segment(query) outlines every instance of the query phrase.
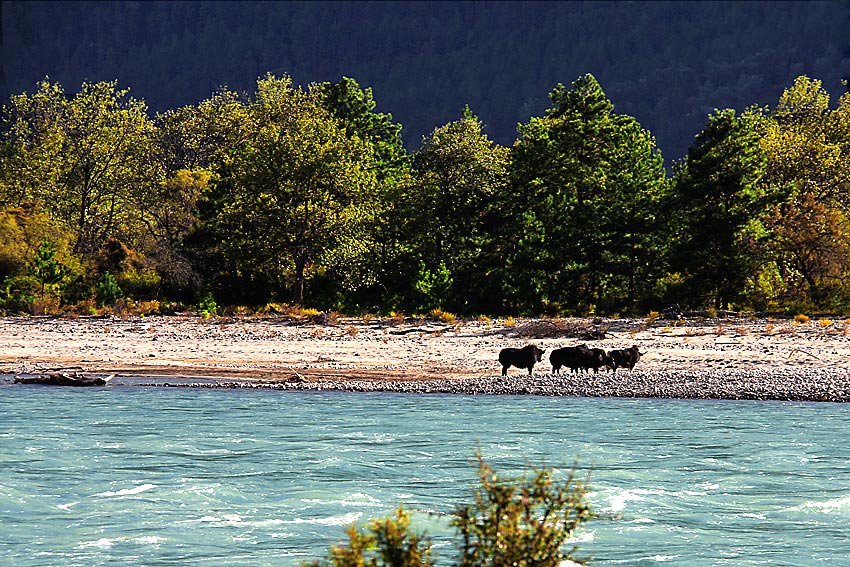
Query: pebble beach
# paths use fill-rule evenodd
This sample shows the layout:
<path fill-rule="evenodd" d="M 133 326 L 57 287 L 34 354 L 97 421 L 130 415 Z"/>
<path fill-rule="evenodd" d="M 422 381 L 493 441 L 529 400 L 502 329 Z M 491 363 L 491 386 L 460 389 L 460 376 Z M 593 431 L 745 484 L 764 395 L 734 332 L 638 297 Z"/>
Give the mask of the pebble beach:
<path fill-rule="evenodd" d="M 603 396 L 655 398 L 780 400 L 850 402 L 850 322 L 841 318 L 730 318 L 634 319 L 478 320 L 447 323 L 422 319 L 303 321 L 269 318 L 203 318 L 193 315 L 158 317 L 0 318 L 0 372 L 10 376 L 66 371 L 94 375 L 116 375 L 113 384 L 208 388 L 261 388 L 295 390 L 335 390 L 361 392 L 451 393 L 485 395 Z M 643 355 L 634 370 L 552 374 L 547 355 L 554 348 L 579 344 L 607 350 L 637 345 Z M 500 348 L 521 346 L 532 343 L 547 351 L 531 376 L 524 370 L 513 368 L 503 378 L 497 358 Z"/>

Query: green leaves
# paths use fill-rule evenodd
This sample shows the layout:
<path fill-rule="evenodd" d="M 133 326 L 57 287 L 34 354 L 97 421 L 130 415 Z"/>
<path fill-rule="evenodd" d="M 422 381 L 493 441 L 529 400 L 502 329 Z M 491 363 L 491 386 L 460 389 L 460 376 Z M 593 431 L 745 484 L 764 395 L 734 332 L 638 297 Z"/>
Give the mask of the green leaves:
<path fill-rule="evenodd" d="M 282 285 L 293 278 L 293 299 L 297 304 L 303 301 L 307 271 L 318 266 L 337 247 L 358 236 L 368 215 L 367 208 L 374 195 L 376 179 L 370 167 L 371 154 L 368 146 L 360 139 L 348 137 L 336 120 L 320 107 L 314 95 L 292 88 L 290 79 L 268 76 L 258 82 L 258 90 L 248 110 L 258 129 L 244 145 L 232 154 L 228 174 L 219 181 L 232 192 L 230 201 L 224 203 L 217 216 L 222 238 L 222 250 L 238 267 L 259 272 Z"/>
<path fill-rule="evenodd" d="M 82 255 L 92 255 L 102 243 L 132 222 L 135 210 L 128 204 L 149 178 L 147 155 L 152 126 L 143 103 L 130 97 L 128 90 L 116 90 L 116 82 L 84 83 L 79 93 L 68 98 L 60 87 L 45 80 L 33 96 L 23 94 L 13 98 L 10 113 L 10 143 L 14 157 L 6 172 L 6 202 L 14 205 L 33 200 L 43 202 L 51 214 L 75 233 L 74 251 Z"/>
<path fill-rule="evenodd" d="M 673 270 L 684 274 L 686 293 L 692 301 L 711 301 L 716 308 L 726 307 L 737 300 L 746 280 L 753 277 L 757 269 L 748 240 L 741 238 L 741 233 L 751 219 L 763 213 L 771 202 L 769 196 L 760 190 L 758 184 L 765 171 L 767 157 L 761 145 L 760 114 L 753 110 L 739 117 L 732 109 L 717 110 L 709 117 L 707 126 L 699 135 L 675 181 L 678 202 L 677 213 L 681 220 L 678 239 L 673 252 Z"/>
<path fill-rule="evenodd" d="M 303 564 L 304 566 L 325 567 L 427 567 L 433 566 L 431 542 L 427 536 L 410 531 L 410 515 L 400 506 L 395 517 L 370 521 L 365 530 L 360 530 L 353 524 L 347 531 L 348 545 L 332 546 L 326 559 Z"/>
<path fill-rule="evenodd" d="M 500 478 L 479 454 L 478 475 L 480 486 L 474 491 L 474 503 L 458 507 L 451 522 L 459 535 L 460 559 L 458 567 L 495 567 L 508 565 L 520 567 L 558 567 L 563 561 L 574 561 L 574 548 L 568 552 L 563 549 L 581 525 L 593 517 L 586 499 L 586 487 L 574 479 L 574 470 L 563 483 L 556 480 L 551 468 L 534 469 L 531 475 L 512 479 Z"/>
<path fill-rule="evenodd" d="M 287 76 L 265 75 L 251 96 L 221 89 L 202 102 L 148 118 L 146 106 L 114 82 L 85 83 L 75 95 L 44 79 L 33 94 L 18 94 L 4 110 L 0 148 L 0 276 L 24 279 L 9 296 L 32 298 L 58 287 L 50 262 L 59 262 L 73 274 L 63 296 L 79 300 L 92 293 L 98 278 L 109 270 L 128 295 L 174 295 L 190 301 L 211 290 L 222 303 L 263 303 L 283 297 L 339 310 L 429 310 L 438 306 L 460 313 L 505 312 L 582 314 L 644 311 L 673 300 L 695 306 L 774 308 L 788 302 L 838 309 L 850 306 L 850 94 L 845 93 L 834 109 L 820 82 L 801 75 L 781 97 L 775 109 L 717 110 L 710 115 L 689 154 L 669 180 L 653 136 L 632 117 L 618 114 L 592 74 L 552 89 L 550 109 L 518 126 L 518 138 L 510 149 L 494 144 L 468 105 L 456 120 L 434 129 L 411 156 L 401 144 L 401 126 L 379 111 L 371 91 L 350 78 L 299 88 Z M 104 260 L 113 247 L 133 260 L 117 267 Z M 55 243 L 55 257 L 38 247 L 44 241 Z"/>
<path fill-rule="evenodd" d="M 479 487 L 474 490 L 472 503 L 459 506 L 452 514 L 450 525 L 455 528 L 455 541 L 460 555 L 453 564 L 457 567 L 558 567 L 566 564 L 579 565 L 573 556 L 577 548 L 566 549 L 568 542 L 582 525 L 594 517 L 589 507 L 586 485 L 574 479 L 575 470 L 563 481 L 557 480 L 553 469 L 546 467 L 532 469 L 531 474 L 517 478 L 502 478 L 477 454 Z M 431 541 L 427 535 L 410 530 L 410 515 L 400 506 L 394 518 L 370 521 L 363 530 L 354 524 L 347 530 L 348 544 L 333 546 L 325 559 L 305 564 L 315 567 L 428 567 L 433 565 Z"/>
<path fill-rule="evenodd" d="M 59 262 L 57 258 L 57 251 L 54 245 L 49 241 L 43 241 L 36 252 L 33 271 L 37 280 L 41 285 L 41 300 L 43 301 L 46 287 L 58 285 L 67 274 L 67 270 L 64 265 Z"/>
<path fill-rule="evenodd" d="M 594 77 L 587 75 L 576 80 L 569 89 L 559 84 L 550 95 L 553 104 L 543 118 L 534 118 L 519 127 L 520 136 L 511 151 L 511 188 L 501 200 L 500 209 L 505 212 L 506 239 L 511 241 L 506 251 L 509 267 L 504 276 L 513 290 L 538 288 L 537 295 L 519 295 L 527 308 L 592 312 L 598 305 L 604 309 L 634 309 L 638 301 L 649 294 L 649 283 L 662 266 L 651 263 L 651 257 L 658 254 L 654 212 L 667 191 L 663 162 L 652 137 L 631 117 L 613 114 L 613 107 Z M 535 240 L 529 230 L 538 232 L 536 251 L 527 245 Z M 531 210 L 534 214 L 534 223 L 520 222 Z M 522 280 L 531 276 L 534 284 Z"/>

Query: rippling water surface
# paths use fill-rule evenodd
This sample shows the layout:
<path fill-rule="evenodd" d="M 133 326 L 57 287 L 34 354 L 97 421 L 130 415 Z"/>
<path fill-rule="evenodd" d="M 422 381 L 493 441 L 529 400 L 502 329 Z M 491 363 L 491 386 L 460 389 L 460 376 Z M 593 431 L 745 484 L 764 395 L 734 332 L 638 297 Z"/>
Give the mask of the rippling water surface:
<path fill-rule="evenodd" d="M 591 474 L 591 502 L 597 511 L 615 513 L 620 519 L 595 521 L 576 539 L 581 555 L 594 555 L 593 565 L 796 565 L 846 565 L 850 556 L 850 406 L 827 404 L 323 393 L 113 387 L 93 389 L 3 386 L 0 393 L 0 564 L 19 567 L 127 565 L 294 566 L 323 555 L 352 521 L 389 515 L 402 501 L 414 514 L 415 526 L 434 535 L 439 563 L 450 564 L 454 551 L 444 514 L 468 499 L 475 474 L 471 459 L 476 446 L 499 471 L 518 474 L 526 463 L 554 465 L 566 473 L 575 460 Z"/>

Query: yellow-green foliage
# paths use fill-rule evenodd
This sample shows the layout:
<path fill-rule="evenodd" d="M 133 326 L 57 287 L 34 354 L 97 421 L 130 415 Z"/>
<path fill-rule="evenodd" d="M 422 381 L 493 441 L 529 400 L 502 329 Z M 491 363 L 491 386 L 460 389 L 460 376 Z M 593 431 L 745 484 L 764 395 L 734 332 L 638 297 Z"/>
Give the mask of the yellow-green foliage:
<path fill-rule="evenodd" d="M 586 495 L 587 490 L 583 483 L 576 481 L 572 472 L 565 481 L 557 481 L 551 468 L 533 469 L 530 474 L 517 478 L 501 478 L 478 454 L 478 477 L 480 485 L 474 490 L 472 503 L 456 507 L 450 522 L 456 531 L 456 546 L 460 554 L 454 565 L 460 567 L 514 566 L 519 567 L 556 567 L 574 562 L 575 547 L 564 551 L 582 524 L 593 518 Z M 412 531 L 409 514 L 400 506 L 394 517 L 371 521 L 361 530 L 356 524 L 347 529 L 348 543 L 332 547 L 326 558 L 303 565 L 315 567 L 429 567 L 433 565 L 431 539 L 425 534 Z"/>
<path fill-rule="evenodd" d="M 0 211 L 0 278 L 10 276 L 22 275 L 33 260 L 40 245 L 46 241 L 50 242 L 56 250 L 56 259 L 60 262 L 72 273 L 76 274 L 82 272 L 79 260 L 72 255 L 71 236 L 58 222 L 51 220 L 39 204 L 29 204 Z"/>
<path fill-rule="evenodd" d="M 394 518 L 371 520 L 365 528 L 361 530 L 355 523 L 346 530 L 348 538 L 347 544 L 333 546 L 325 559 L 303 564 L 304 566 L 327 567 L 426 567 L 433 565 L 431 539 L 424 534 L 410 532 L 410 516 L 400 505 Z"/>
<path fill-rule="evenodd" d="M 454 324 L 456 321 L 456 316 L 452 313 L 445 311 L 441 309 L 433 309 L 430 313 L 431 317 L 439 321 L 449 324 Z"/>
<path fill-rule="evenodd" d="M 7 211 L 2 211 L 0 214 L 0 276 L 14 276 L 24 271 L 28 258 L 28 252 L 23 233 L 14 216 Z"/>

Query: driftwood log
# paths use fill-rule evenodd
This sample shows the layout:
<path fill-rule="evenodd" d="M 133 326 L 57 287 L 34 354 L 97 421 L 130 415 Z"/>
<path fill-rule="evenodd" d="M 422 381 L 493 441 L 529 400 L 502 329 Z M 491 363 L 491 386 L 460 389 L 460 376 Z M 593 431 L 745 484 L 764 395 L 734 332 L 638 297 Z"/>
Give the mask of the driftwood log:
<path fill-rule="evenodd" d="M 105 378 L 99 377 L 89 377 L 78 374 L 54 373 L 32 376 L 16 376 L 13 383 L 59 386 L 87 387 L 94 386 L 105 386 L 112 377 L 110 376 Z"/>

